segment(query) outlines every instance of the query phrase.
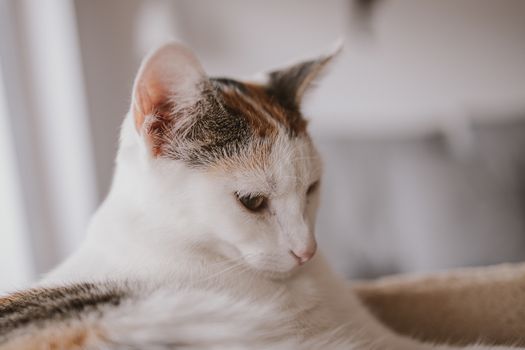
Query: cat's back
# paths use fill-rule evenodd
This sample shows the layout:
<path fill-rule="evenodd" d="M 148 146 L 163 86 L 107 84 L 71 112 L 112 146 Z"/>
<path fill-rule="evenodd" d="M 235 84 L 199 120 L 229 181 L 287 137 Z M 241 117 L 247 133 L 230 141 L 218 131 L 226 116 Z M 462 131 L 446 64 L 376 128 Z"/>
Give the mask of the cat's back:
<path fill-rule="evenodd" d="M 10 295 L 0 298 L 0 349 L 76 349 L 89 348 L 89 345 L 101 344 L 104 338 L 104 330 L 97 322 L 106 310 L 117 307 L 130 295 L 124 286 L 107 283 L 80 283 L 65 286 L 48 288 L 36 288 L 14 293 Z"/>
<path fill-rule="evenodd" d="M 0 350 L 25 349 L 177 349 L 183 344 L 185 349 L 228 349 L 238 346 L 245 348 L 264 348 L 269 342 L 273 344 L 279 339 L 289 339 L 295 332 L 292 315 L 280 312 L 278 304 L 269 300 L 265 303 L 255 302 L 250 298 L 238 298 L 222 292 L 200 289 L 176 289 L 164 288 L 156 289 L 133 283 L 104 282 L 100 283 L 81 283 L 62 286 L 31 289 L 0 298 Z M 287 341 L 283 349 L 295 347 Z"/>
<path fill-rule="evenodd" d="M 264 344 L 270 339 L 285 339 L 306 338 L 341 325 L 342 320 L 337 317 L 329 305 L 332 301 L 326 282 L 316 277 L 319 272 L 314 269 L 298 275 L 286 282 L 263 278 L 249 271 L 231 271 L 224 266 L 211 273 L 197 277 L 189 274 L 178 276 L 176 284 L 158 283 L 107 282 L 71 283 L 64 285 L 53 284 L 16 293 L 0 299 L 0 349 L 122 349 L 130 345 L 145 349 L 151 348 L 144 344 L 157 344 L 154 348 L 171 349 L 178 343 L 191 344 L 186 348 L 228 348 L 233 345 L 245 344 L 249 340 L 251 345 Z"/>

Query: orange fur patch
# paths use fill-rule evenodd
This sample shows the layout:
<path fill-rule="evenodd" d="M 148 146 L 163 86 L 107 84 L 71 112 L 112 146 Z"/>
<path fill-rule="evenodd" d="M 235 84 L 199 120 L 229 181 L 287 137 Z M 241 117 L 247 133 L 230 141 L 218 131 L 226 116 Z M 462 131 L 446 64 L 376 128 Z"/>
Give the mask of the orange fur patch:
<path fill-rule="evenodd" d="M 307 122 L 301 115 L 299 111 L 292 111 L 284 108 L 267 94 L 264 87 L 256 84 L 245 83 L 244 85 L 249 93 L 250 97 L 256 102 L 257 106 L 265 112 L 265 114 L 271 117 L 286 128 L 296 134 L 300 134 L 306 131 Z"/>
<path fill-rule="evenodd" d="M 15 337 L 0 346 L 0 350 L 71 350 L 92 349 L 100 347 L 105 341 L 103 332 L 95 326 L 90 326 L 83 324 L 82 325 L 52 326 L 42 329 L 28 329 L 26 333 Z"/>

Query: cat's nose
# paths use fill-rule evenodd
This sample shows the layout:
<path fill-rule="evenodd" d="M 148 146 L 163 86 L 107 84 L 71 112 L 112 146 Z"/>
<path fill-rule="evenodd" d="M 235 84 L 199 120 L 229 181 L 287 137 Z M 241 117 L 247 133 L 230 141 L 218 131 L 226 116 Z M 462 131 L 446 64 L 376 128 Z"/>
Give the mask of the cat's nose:
<path fill-rule="evenodd" d="M 312 259 L 315 254 L 317 247 L 316 243 L 315 243 L 304 249 L 298 250 L 290 250 L 291 255 L 296 259 L 299 265 L 302 265 L 308 261 Z"/>

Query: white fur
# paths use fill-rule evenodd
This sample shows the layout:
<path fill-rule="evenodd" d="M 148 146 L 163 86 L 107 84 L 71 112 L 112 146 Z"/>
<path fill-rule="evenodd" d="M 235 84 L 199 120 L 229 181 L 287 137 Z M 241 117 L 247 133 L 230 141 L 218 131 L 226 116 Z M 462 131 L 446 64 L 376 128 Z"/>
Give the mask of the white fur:
<path fill-rule="evenodd" d="M 108 312 L 101 321 L 114 343 L 128 345 L 132 348 L 169 348 L 174 344 L 185 344 L 176 349 L 266 349 L 270 348 L 287 349 L 450 349 L 454 348 L 427 345 L 396 335 L 384 327 L 361 305 L 344 280 L 333 272 L 319 253 L 304 266 L 298 266 L 289 251 L 305 249 L 315 243 L 314 232 L 318 193 L 307 199 L 306 192 L 309 185 L 318 180 L 321 174 L 320 159 L 309 139 L 303 136 L 290 140 L 283 131 L 275 142 L 269 165 L 263 169 L 253 166 L 240 167 L 230 172 L 194 170 L 177 161 L 152 156 L 145 141 L 136 130 L 131 112 L 123 124 L 114 180 L 110 193 L 93 218 L 85 241 L 79 250 L 45 279 L 44 284 L 61 284 L 65 282 L 103 280 L 137 280 L 157 288 L 158 292 Z M 234 197 L 235 192 L 246 193 L 261 192 L 270 196 L 269 213 L 255 215 L 242 208 Z M 480 345 L 470 349 L 487 349 Z"/>
<path fill-rule="evenodd" d="M 273 303 L 255 303 L 248 298 L 233 298 L 223 293 L 178 291 L 177 293 L 161 290 L 140 301 L 132 301 L 106 314 L 100 325 L 105 329 L 111 330 L 106 336 L 112 345 L 111 349 L 131 348 L 164 349 L 173 349 L 175 344 L 180 344 L 176 349 L 194 350 L 199 349 L 271 349 L 275 350 L 294 349 L 310 350 L 325 349 L 335 350 L 380 349 L 397 349 L 414 350 L 418 349 L 449 350 L 503 350 L 509 347 L 475 345 L 463 347 L 436 346 L 426 345 L 400 338 L 392 337 L 387 333 L 370 337 L 368 331 L 361 327 L 352 326 L 352 332 L 344 325 L 328 330 L 324 330 L 307 337 L 297 337 L 294 327 L 294 319 L 298 316 L 292 313 L 284 313 Z M 282 297 L 276 293 L 276 298 Z"/>

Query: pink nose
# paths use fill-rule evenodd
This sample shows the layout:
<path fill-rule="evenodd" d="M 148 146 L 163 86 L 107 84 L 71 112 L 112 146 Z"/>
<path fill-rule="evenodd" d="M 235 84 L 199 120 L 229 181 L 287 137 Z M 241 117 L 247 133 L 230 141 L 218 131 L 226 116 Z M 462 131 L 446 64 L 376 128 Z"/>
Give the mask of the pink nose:
<path fill-rule="evenodd" d="M 313 247 L 306 248 L 308 249 L 298 251 L 290 250 L 291 255 L 296 259 L 299 265 L 303 265 L 304 264 L 308 261 L 312 259 L 312 258 L 315 254 L 316 250 L 316 245 L 311 246 Z"/>

